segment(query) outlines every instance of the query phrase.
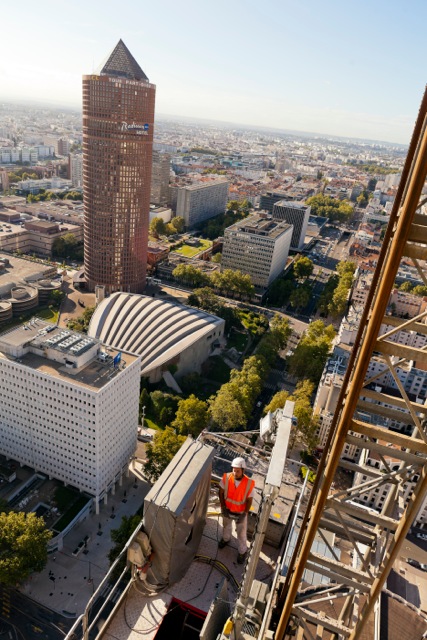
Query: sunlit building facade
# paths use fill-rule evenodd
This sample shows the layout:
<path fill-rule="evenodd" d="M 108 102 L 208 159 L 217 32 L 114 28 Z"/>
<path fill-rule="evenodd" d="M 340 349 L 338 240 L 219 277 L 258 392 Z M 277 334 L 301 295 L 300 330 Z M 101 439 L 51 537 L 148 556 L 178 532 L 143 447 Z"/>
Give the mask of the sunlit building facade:
<path fill-rule="evenodd" d="M 88 288 L 93 291 L 96 285 L 104 285 L 107 291 L 141 292 L 145 286 L 148 237 L 155 96 L 155 86 L 149 82 L 147 77 L 121 40 L 97 74 L 83 76 L 83 176 L 85 223 L 85 275 Z"/>

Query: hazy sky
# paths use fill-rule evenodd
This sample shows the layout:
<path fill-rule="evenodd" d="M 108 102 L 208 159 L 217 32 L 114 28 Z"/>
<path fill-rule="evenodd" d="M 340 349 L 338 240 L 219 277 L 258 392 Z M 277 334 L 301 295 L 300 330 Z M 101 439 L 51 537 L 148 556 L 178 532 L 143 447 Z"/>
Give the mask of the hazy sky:
<path fill-rule="evenodd" d="M 0 73 L 0 99 L 28 99 L 81 107 L 81 76 L 96 69 L 121 37 L 151 81 L 157 85 L 156 113 L 212 119 L 239 123 L 408 143 L 418 111 L 427 77 L 426 0 L 198 0 L 38 0 L 21 0 L 18 4 L 9 3 L 2 10 Z"/>

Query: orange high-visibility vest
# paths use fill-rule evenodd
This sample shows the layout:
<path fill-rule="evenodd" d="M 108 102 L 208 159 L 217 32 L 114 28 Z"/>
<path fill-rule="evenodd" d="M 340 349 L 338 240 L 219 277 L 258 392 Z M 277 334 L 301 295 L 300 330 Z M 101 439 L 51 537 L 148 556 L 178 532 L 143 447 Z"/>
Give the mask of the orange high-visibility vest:
<path fill-rule="evenodd" d="M 244 475 L 238 486 L 235 486 L 234 477 L 233 473 L 224 473 L 223 477 L 224 491 L 224 496 L 226 508 L 233 512 L 241 513 L 245 511 L 246 502 L 255 485 L 254 480 L 250 480 L 246 475 Z"/>

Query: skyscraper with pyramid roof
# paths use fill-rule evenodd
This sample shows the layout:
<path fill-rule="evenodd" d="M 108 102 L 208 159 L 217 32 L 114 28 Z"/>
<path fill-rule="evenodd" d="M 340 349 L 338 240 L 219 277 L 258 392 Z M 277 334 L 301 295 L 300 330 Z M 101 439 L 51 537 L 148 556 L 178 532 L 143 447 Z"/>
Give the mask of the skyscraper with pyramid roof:
<path fill-rule="evenodd" d="M 120 40 L 106 61 L 95 74 L 83 76 L 83 158 L 85 275 L 88 288 L 92 290 L 98 285 L 105 285 L 107 292 L 122 291 L 140 293 L 145 287 L 149 218 L 155 95 L 155 87 L 149 80 L 124 43 Z"/>

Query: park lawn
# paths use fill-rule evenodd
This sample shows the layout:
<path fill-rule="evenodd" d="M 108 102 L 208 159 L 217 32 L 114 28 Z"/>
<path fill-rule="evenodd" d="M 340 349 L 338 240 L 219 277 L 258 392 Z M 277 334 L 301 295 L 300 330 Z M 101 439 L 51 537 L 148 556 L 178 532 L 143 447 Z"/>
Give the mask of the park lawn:
<path fill-rule="evenodd" d="M 160 428 L 154 421 L 147 417 L 145 417 L 144 420 L 144 425 L 148 428 L 156 430 L 161 430 L 161 426 Z"/>
<path fill-rule="evenodd" d="M 193 257 L 199 253 L 206 250 L 212 246 L 212 241 L 205 239 L 198 239 L 198 246 L 193 246 L 185 244 L 179 248 L 174 250 L 172 252 L 187 257 Z"/>
<path fill-rule="evenodd" d="M 57 324 L 59 314 L 58 310 L 47 308 L 43 308 L 45 309 L 40 309 L 35 315 L 45 320 L 54 324 Z"/>
<path fill-rule="evenodd" d="M 230 336 L 227 340 L 227 348 L 230 349 L 233 347 L 238 351 L 243 352 L 246 347 L 248 340 L 247 334 L 238 331 L 233 328 L 230 331 Z"/>

